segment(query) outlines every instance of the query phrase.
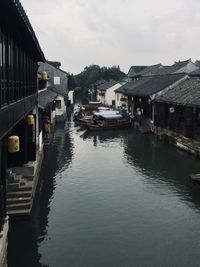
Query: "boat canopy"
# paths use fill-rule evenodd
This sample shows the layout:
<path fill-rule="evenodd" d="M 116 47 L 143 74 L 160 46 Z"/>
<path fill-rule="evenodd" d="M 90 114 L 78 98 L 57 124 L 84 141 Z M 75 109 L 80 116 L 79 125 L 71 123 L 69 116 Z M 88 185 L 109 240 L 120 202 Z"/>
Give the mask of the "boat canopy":
<path fill-rule="evenodd" d="M 98 105 L 102 103 L 99 101 L 90 101 L 89 104 L 94 105 Z"/>
<path fill-rule="evenodd" d="M 110 108 L 106 107 L 98 107 L 98 110 L 104 111 L 105 110 L 110 110 Z"/>
<path fill-rule="evenodd" d="M 118 111 L 110 110 L 101 110 L 98 112 L 94 112 L 94 115 L 98 116 L 103 115 L 116 115 L 120 113 Z"/>
<path fill-rule="evenodd" d="M 123 118 L 121 114 L 104 114 L 100 113 L 99 116 L 100 117 L 105 120 L 118 119 L 122 119 Z"/>

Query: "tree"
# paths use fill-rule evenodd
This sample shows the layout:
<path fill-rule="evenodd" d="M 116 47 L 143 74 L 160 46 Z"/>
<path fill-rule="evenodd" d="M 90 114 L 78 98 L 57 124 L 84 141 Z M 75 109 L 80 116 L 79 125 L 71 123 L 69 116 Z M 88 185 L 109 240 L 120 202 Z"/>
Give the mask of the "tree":
<path fill-rule="evenodd" d="M 102 80 L 102 79 L 107 81 L 113 79 L 111 80 L 119 81 L 125 76 L 126 76 L 124 72 L 121 71 L 119 65 L 118 66 L 106 67 L 101 67 L 97 65 L 89 65 L 91 66 L 86 66 L 83 71 L 79 74 L 74 76 L 74 78 L 76 86 L 81 87 L 83 91 L 85 91 L 92 87 L 92 85 L 96 83 L 100 80 Z"/>

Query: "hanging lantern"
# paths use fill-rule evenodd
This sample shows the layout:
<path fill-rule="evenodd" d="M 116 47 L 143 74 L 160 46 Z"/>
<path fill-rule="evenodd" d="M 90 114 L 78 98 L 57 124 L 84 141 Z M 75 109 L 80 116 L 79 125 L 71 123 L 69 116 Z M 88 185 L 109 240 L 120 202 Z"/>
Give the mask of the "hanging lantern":
<path fill-rule="evenodd" d="M 35 124 L 35 120 L 34 115 L 28 115 L 27 118 L 27 124 L 30 125 L 34 125 Z"/>
<path fill-rule="evenodd" d="M 13 153 L 19 152 L 20 151 L 20 147 L 19 136 L 10 136 L 8 139 L 8 152 Z"/>
<path fill-rule="evenodd" d="M 48 77 L 47 72 L 43 71 L 41 74 L 41 78 L 44 80 L 48 80 Z"/>

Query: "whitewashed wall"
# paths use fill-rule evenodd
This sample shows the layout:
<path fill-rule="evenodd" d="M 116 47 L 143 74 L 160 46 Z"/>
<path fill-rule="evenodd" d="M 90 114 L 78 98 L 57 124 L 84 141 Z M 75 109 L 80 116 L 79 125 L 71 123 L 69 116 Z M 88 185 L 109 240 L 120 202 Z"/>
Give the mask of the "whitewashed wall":
<path fill-rule="evenodd" d="M 110 106 L 111 104 L 112 106 L 112 101 L 115 100 L 115 90 L 122 86 L 122 84 L 118 83 L 114 85 L 106 90 L 105 95 L 105 104 Z"/>

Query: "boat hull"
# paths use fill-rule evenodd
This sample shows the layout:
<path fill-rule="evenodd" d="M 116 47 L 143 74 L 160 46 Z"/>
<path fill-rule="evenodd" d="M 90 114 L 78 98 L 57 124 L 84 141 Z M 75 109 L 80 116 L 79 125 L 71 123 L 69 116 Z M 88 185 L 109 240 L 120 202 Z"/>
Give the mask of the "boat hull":
<path fill-rule="evenodd" d="M 102 131 L 106 130 L 119 129 L 126 128 L 131 126 L 131 123 L 127 121 L 126 122 L 118 123 L 111 125 L 97 125 L 89 124 L 87 125 L 87 129 L 90 131 Z"/>

